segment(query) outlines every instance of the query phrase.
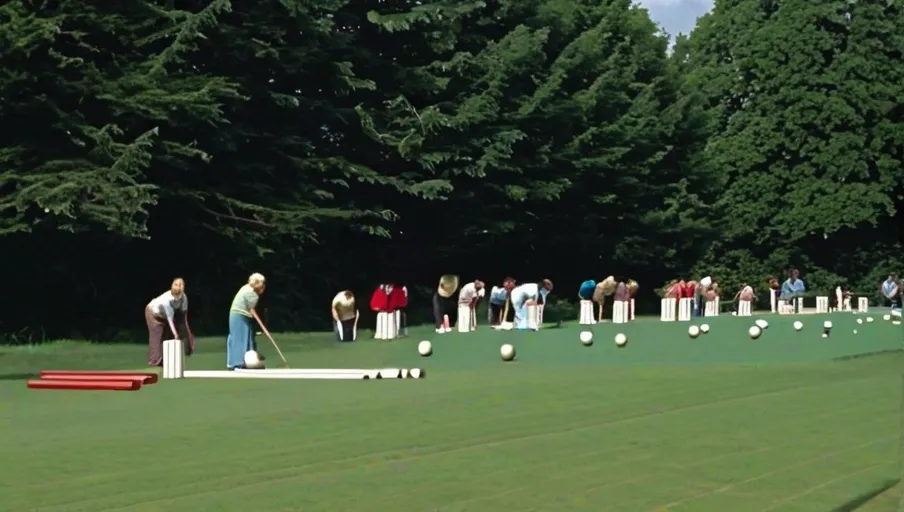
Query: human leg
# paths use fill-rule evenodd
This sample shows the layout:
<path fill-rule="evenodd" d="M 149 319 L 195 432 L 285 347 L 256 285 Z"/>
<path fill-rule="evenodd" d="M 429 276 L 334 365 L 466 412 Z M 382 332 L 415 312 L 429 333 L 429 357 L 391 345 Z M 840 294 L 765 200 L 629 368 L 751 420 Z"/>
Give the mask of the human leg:
<path fill-rule="evenodd" d="M 244 355 L 253 345 L 253 332 L 251 328 L 250 318 L 236 313 L 230 313 L 229 318 L 229 335 L 227 339 L 227 369 L 243 368 L 244 364 Z"/>
<path fill-rule="evenodd" d="M 443 318 L 445 313 L 444 304 L 442 299 L 437 292 L 435 293 L 432 300 L 434 320 L 435 320 L 435 327 L 437 331 L 441 330 L 443 327 Z"/>
<path fill-rule="evenodd" d="M 153 315 L 149 307 L 145 309 L 145 317 L 149 335 L 148 352 L 148 364 L 151 366 L 162 366 L 163 360 L 163 354 L 162 345 L 165 328 L 164 324 Z"/>

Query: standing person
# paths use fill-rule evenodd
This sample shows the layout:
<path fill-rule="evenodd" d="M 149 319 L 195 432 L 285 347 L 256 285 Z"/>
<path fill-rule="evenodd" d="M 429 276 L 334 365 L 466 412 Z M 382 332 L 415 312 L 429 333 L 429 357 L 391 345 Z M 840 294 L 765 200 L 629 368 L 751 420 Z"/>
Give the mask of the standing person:
<path fill-rule="evenodd" d="M 881 293 L 886 299 L 889 306 L 894 309 L 899 305 L 899 301 L 901 290 L 900 283 L 896 274 L 893 273 L 889 275 L 887 280 L 883 282 L 880 288 Z"/>
<path fill-rule="evenodd" d="M 788 274 L 788 278 L 782 285 L 779 299 L 783 301 L 792 301 L 793 303 L 794 313 L 799 313 L 798 308 L 798 303 L 797 298 L 802 296 L 806 291 L 805 283 L 799 277 L 799 272 L 796 268 L 792 268 Z"/>
<path fill-rule="evenodd" d="M 458 290 L 459 282 L 459 277 L 455 275 L 443 275 L 440 280 L 437 290 L 433 297 L 433 310 L 435 323 L 436 333 L 444 333 L 451 332 L 451 326 L 450 317 L 455 306 L 454 294 Z"/>
<path fill-rule="evenodd" d="M 185 350 L 186 355 L 192 355 L 195 348 L 193 335 L 188 322 L 188 300 L 184 292 L 185 284 L 183 278 L 177 278 L 172 281 L 170 289 L 152 300 L 146 305 L 145 316 L 149 334 L 148 365 L 159 367 L 163 365 L 163 350 L 162 346 L 166 332 L 166 327 L 168 327 L 174 339 L 180 339 L 180 335 L 176 326 L 177 322 L 177 315 L 182 317 L 188 340 Z"/>
<path fill-rule="evenodd" d="M 260 296 L 264 293 L 266 286 L 265 277 L 259 273 L 253 273 L 248 279 L 247 283 L 238 290 L 231 304 L 229 314 L 229 334 L 227 338 L 227 354 L 226 361 L 228 369 L 232 370 L 244 367 L 244 357 L 246 352 L 257 349 L 255 338 L 255 320 L 263 328 L 263 323 L 256 309 Z M 261 356 L 261 360 L 265 359 Z"/>
<path fill-rule="evenodd" d="M 514 289 L 516 281 L 511 277 L 506 277 L 503 281 L 502 286 L 494 286 L 490 292 L 489 305 L 489 317 L 490 325 L 500 325 L 503 322 L 510 320 L 502 317 L 505 310 L 505 306 L 510 296 L 511 290 Z M 510 317 L 514 312 L 509 312 Z"/>
<path fill-rule="evenodd" d="M 516 329 L 528 329 L 527 306 L 534 305 L 538 305 L 541 301 L 545 304 L 546 298 L 553 288 L 552 282 L 548 279 L 544 279 L 540 284 L 534 283 L 525 283 L 513 289 L 511 295 L 512 307 L 514 311 L 514 321 Z"/>
<path fill-rule="evenodd" d="M 345 342 L 351 342 L 356 340 L 356 330 L 359 314 L 356 306 L 354 293 L 348 290 L 343 290 L 333 298 L 331 311 L 338 341 Z"/>
<path fill-rule="evenodd" d="M 695 309 L 694 316 L 700 317 L 704 316 L 704 309 L 707 292 L 712 284 L 712 278 L 709 276 L 705 276 L 698 282 L 695 291 Z"/>

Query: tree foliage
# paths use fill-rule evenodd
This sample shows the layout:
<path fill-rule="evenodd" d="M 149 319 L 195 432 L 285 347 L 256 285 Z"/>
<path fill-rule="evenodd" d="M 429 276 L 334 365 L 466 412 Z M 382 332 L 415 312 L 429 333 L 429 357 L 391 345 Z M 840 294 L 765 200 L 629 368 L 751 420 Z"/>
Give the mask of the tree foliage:
<path fill-rule="evenodd" d="M 125 337 L 117 331 L 141 328 L 139 310 L 177 274 L 187 278 L 195 320 L 211 332 L 223 331 L 223 310 L 248 273 L 261 270 L 271 279 L 266 301 L 275 328 L 323 327 L 326 300 L 342 287 L 365 294 L 379 281 L 394 279 L 410 284 L 416 309 L 440 272 L 495 280 L 511 274 L 523 280 L 551 277 L 566 298 L 576 282 L 611 274 L 633 276 L 649 291 L 666 279 L 702 271 L 718 273 L 729 286 L 780 272 L 788 263 L 802 266 L 819 284 L 844 279 L 866 284 L 891 268 L 900 250 L 904 147 L 904 33 L 900 6 L 881 0 L 719 1 L 690 37 L 680 36 L 673 47 L 645 11 L 628 0 L 455 0 L 412 2 L 405 0 L 265 0 L 258 3 L 137 0 L 102 8 L 90 3 L 11 1 L 0 6 L 0 121 L 6 135 L 0 145 L 0 245 L 16 272 L 12 286 L 29 291 L 0 321 L 0 332 L 29 336 Z"/>

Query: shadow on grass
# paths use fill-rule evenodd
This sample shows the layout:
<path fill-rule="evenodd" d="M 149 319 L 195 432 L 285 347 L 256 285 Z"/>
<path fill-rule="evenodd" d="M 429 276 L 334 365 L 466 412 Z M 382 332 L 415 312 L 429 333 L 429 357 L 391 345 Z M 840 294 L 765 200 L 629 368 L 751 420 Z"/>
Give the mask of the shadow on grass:
<path fill-rule="evenodd" d="M 875 498 L 887 491 L 899 483 L 901 479 L 890 479 L 871 490 L 861 494 L 855 497 L 851 500 L 831 510 L 830 512 L 848 512 L 856 510 Z"/>
<path fill-rule="evenodd" d="M 832 359 L 835 361 L 844 361 L 864 358 L 869 357 L 881 356 L 894 354 L 898 354 L 904 352 L 904 349 L 889 349 L 887 350 L 877 351 L 839 357 Z"/>
<path fill-rule="evenodd" d="M 37 378 L 37 375 L 33 373 L 29 374 L 21 373 L 19 374 L 0 374 L 0 381 L 23 381 L 32 379 Z"/>

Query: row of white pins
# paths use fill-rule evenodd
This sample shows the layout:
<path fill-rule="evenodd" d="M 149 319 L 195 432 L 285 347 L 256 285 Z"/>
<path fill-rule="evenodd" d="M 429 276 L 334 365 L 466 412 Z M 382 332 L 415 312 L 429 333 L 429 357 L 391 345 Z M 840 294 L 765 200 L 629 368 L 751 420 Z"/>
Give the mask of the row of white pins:
<path fill-rule="evenodd" d="M 357 379 L 362 378 L 366 375 L 370 378 L 420 378 L 424 375 L 422 369 L 376 369 L 372 370 L 346 369 L 247 370 L 229 371 L 218 370 L 208 371 L 185 371 L 184 343 L 180 340 L 164 340 L 163 345 L 163 379 L 182 379 L 186 377 L 215 378 L 257 378 L 280 379 L 296 378 L 313 379 Z"/>
<path fill-rule="evenodd" d="M 399 326 L 401 322 L 401 311 L 396 311 L 391 313 L 387 312 L 382 312 L 377 314 L 376 339 L 391 340 L 397 338 L 399 334 Z"/>
<path fill-rule="evenodd" d="M 661 301 L 661 321 L 669 322 L 672 321 L 690 321 L 692 318 L 692 314 L 694 307 L 694 298 L 663 298 Z M 718 311 L 718 307 L 716 307 L 715 311 Z"/>
<path fill-rule="evenodd" d="M 738 306 L 738 316 L 752 316 L 752 301 L 746 300 L 740 300 Z"/>

